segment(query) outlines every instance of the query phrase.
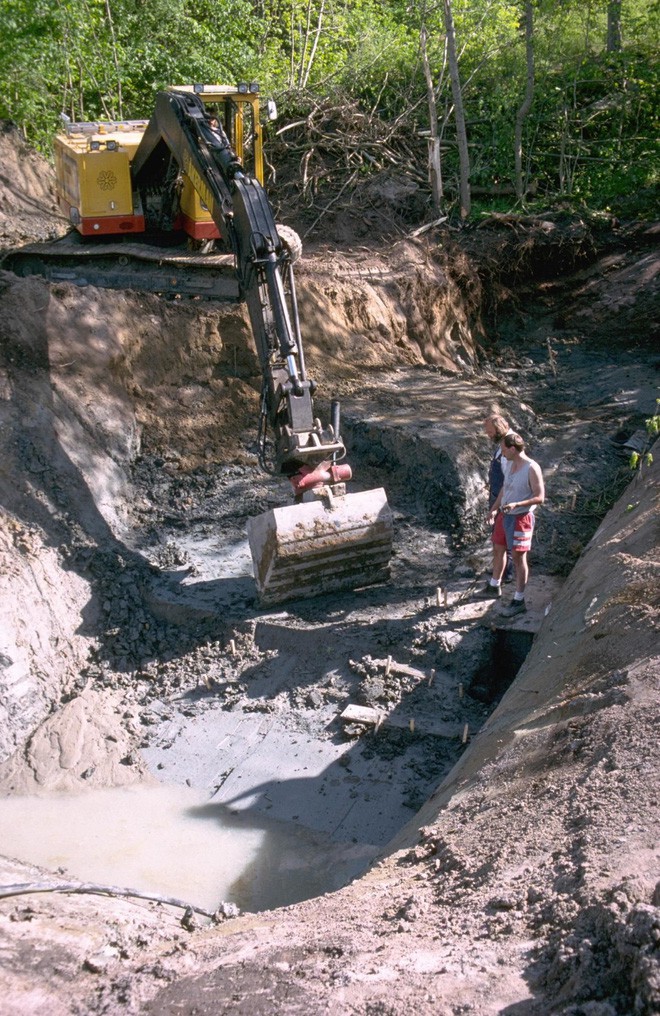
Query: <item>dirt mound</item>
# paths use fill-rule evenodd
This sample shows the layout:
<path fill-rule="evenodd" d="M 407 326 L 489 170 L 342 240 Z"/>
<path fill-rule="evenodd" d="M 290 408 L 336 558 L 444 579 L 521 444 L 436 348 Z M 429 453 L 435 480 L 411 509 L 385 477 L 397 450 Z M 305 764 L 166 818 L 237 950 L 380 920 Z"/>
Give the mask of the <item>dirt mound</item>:
<path fill-rule="evenodd" d="M 67 223 L 58 212 L 55 195 L 53 171 L 49 164 L 23 141 L 17 128 L 12 123 L 0 122 L 0 228 L 0 250 L 31 240 L 45 240 L 61 235 L 66 231 Z"/>

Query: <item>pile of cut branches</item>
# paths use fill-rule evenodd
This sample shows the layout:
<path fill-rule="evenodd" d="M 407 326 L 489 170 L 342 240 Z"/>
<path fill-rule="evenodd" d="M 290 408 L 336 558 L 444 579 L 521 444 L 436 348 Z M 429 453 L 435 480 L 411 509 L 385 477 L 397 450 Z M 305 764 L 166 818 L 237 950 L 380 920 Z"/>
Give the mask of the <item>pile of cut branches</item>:
<path fill-rule="evenodd" d="M 364 220 L 366 227 L 374 228 L 376 235 L 386 232 L 386 222 L 394 232 L 410 229 L 410 225 L 420 221 L 429 205 L 426 142 L 419 134 L 410 109 L 392 122 L 382 120 L 375 111 L 364 110 L 355 99 L 318 100 L 310 96 L 300 115 L 273 129 L 266 146 L 269 174 L 278 213 L 286 221 L 294 221 L 307 236 L 324 232 L 343 215 Z M 380 215 L 383 220 L 379 227 L 376 221 Z"/>

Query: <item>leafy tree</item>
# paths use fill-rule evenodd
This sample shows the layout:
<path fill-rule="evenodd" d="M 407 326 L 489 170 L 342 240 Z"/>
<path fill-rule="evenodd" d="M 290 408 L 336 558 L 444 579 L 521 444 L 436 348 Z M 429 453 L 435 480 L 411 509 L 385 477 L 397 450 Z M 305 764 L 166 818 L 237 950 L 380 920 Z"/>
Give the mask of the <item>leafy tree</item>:
<path fill-rule="evenodd" d="M 155 91 L 168 84 L 196 80 L 235 80 L 256 64 L 251 27 L 255 22 L 248 0 L 204 0 L 196 6 L 185 0 L 39 0 L 33 4 L 23 0 L 5 0 L 5 30 L 0 49 L 1 117 L 17 120 L 27 137 L 39 141 L 52 133 L 60 111 L 75 119 L 142 117 L 149 114 Z M 234 26 L 230 34 L 223 30 L 225 25 Z"/>

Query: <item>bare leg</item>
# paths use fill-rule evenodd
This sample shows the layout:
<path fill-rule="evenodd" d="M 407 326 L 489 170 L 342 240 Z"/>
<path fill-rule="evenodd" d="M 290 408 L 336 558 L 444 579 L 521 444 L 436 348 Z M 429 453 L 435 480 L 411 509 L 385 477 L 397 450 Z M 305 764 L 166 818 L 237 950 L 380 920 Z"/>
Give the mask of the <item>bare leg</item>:
<path fill-rule="evenodd" d="M 506 561 L 506 548 L 499 544 L 493 544 L 493 567 L 492 576 L 493 580 L 497 582 L 501 581 L 504 572 Z"/>
<path fill-rule="evenodd" d="M 516 592 L 523 594 L 528 580 L 529 572 L 527 557 L 527 551 L 520 551 L 514 550 L 512 555 L 515 570 L 516 586 Z"/>

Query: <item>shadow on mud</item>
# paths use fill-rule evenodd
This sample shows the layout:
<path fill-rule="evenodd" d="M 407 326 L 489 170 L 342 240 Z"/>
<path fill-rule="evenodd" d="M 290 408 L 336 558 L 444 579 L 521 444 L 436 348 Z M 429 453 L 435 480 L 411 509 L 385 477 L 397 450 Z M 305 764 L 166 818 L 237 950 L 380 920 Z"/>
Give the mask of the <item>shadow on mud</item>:
<path fill-rule="evenodd" d="M 161 781 L 188 785 L 210 796 L 209 804 L 199 810 L 199 816 L 224 818 L 263 831 L 266 840 L 236 884 L 234 901 L 259 909 L 295 902 L 315 893 L 331 891 L 362 873 L 438 787 L 484 722 L 521 665 L 533 636 L 523 632 L 499 633 L 486 623 L 465 631 L 463 652 L 456 653 L 457 637 L 436 607 L 428 606 L 423 596 L 399 595 L 387 588 L 351 596 L 342 609 L 323 610 L 322 603 L 269 615 L 256 613 L 234 628 L 234 651 L 224 646 L 221 658 L 208 656 L 203 681 L 173 697 L 161 711 L 162 721 L 151 728 L 141 752 L 151 772 Z M 468 693 L 476 664 L 482 682 L 489 678 L 488 695 L 482 698 Z M 291 848 L 279 871 L 272 843 L 285 833 Z M 364 723 L 345 718 L 348 704 L 364 711 Z M 308 844 L 317 844 L 317 855 L 307 856 Z"/>

